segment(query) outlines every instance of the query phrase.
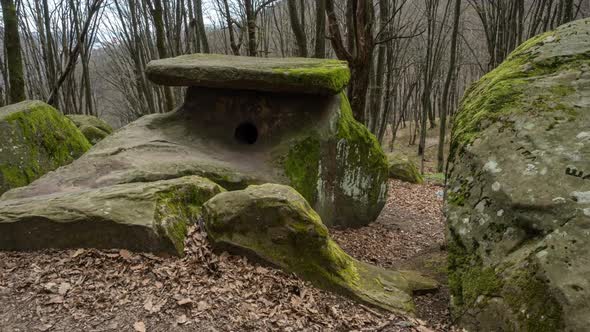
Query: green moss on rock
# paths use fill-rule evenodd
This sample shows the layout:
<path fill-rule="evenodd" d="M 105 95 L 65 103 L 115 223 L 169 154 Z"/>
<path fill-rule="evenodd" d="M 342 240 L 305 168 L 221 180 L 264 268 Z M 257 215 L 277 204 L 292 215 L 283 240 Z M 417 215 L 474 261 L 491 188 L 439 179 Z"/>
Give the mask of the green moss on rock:
<path fill-rule="evenodd" d="M 411 294 L 413 290 L 423 290 L 436 288 L 436 282 L 409 271 L 397 272 L 383 269 L 359 262 L 348 255 L 329 237 L 328 230 L 318 215 L 298 192 L 292 188 L 282 185 L 267 184 L 259 186 L 251 186 L 244 190 L 221 193 L 210 200 L 203 206 L 203 215 L 208 235 L 216 247 L 259 259 L 294 273 L 318 286 L 394 312 L 413 312 Z"/>
<path fill-rule="evenodd" d="M 67 115 L 68 118 L 73 121 L 90 143 L 94 145 L 109 135 L 112 134 L 113 130 L 111 126 L 104 121 L 94 116 L 86 115 Z"/>
<path fill-rule="evenodd" d="M 319 180 L 319 168 L 321 157 L 321 143 L 318 137 L 309 137 L 297 143 L 289 150 L 284 166 L 285 172 L 290 181 L 291 185 L 308 201 L 313 202 L 317 201 L 317 184 Z"/>
<path fill-rule="evenodd" d="M 47 104 L 37 101 L 27 101 L 9 106 L 0 109 L 0 127 L 2 131 L 0 135 L 0 193 L 12 188 L 28 184 L 46 173 L 71 162 L 82 155 L 90 148 L 90 144 L 78 129 L 64 116 Z"/>
<path fill-rule="evenodd" d="M 563 328 L 563 310 L 561 306 L 551 293 L 546 283 L 541 280 L 535 275 L 534 270 L 530 266 L 527 268 L 518 269 L 511 277 L 506 280 L 503 292 L 503 297 L 514 313 L 518 318 L 518 329 L 524 331 L 547 332 L 558 331 Z"/>
<path fill-rule="evenodd" d="M 454 122 L 451 147 L 451 156 L 455 155 L 461 149 L 475 140 L 484 129 L 491 124 L 502 120 L 508 115 L 520 112 L 541 112 L 559 110 L 565 110 L 559 99 L 575 92 L 575 87 L 563 85 L 555 85 L 546 91 L 531 93 L 531 79 L 535 78 L 548 77 L 572 69 L 580 68 L 588 64 L 588 54 L 558 55 L 544 57 L 543 52 L 549 53 L 554 52 L 552 48 L 560 46 L 545 46 L 557 41 L 559 37 L 555 32 L 548 32 L 537 36 L 524 43 L 508 56 L 506 60 L 494 70 L 485 75 L 468 89 L 462 101 Z M 566 108 L 570 113 L 574 109 Z"/>
<path fill-rule="evenodd" d="M 82 125 L 79 128 L 82 133 L 87 139 L 90 143 L 94 145 L 95 144 L 107 137 L 109 134 L 101 129 L 93 126 Z"/>
<path fill-rule="evenodd" d="M 406 156 L 399 153 L 391 153 L 387 155 L 389 167 L 389 177 L 395 179 L 411 183 L 417 184 L 421 184 L 424 182 L 424 178 L 420 173 L 417 166 Z"/>
<path fill-rule="evenodd" d="M 377 140 L 366 127 L 354 120 L 347 96 L 343 93 L 335 100 L 340 103 L 339 112 L 335 115 L 330 134 L 321 134 L 316 130 L 304 134 L 289 146 L 283 166 L 291 185 L 307 199 L 329 225 L 362 226 L 376 219 L 384 204 L 387 192 L 387 174 L 388 170 L 387 159 Z"/>
<path fill-rule="evenodd" d="M 291 81 L 296 82 L 302 85 L 314 85 L 326 87 L 333 91 L 339 91 L 343 90 L 350 80 L 350 72 L 343 62 L 338 60 L 326 60 L 321 65 L 307 66 L 302 66 L 295 68 L 274 68 L 273 70 L 288 76 Z"/>

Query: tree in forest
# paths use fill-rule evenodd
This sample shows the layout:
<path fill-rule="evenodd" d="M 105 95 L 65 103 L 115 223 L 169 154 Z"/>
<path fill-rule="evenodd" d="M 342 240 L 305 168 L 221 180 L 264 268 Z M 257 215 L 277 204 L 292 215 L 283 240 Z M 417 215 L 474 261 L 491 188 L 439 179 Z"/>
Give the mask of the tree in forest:
<path fill-rule="evenodd" d="M 439 138 L 437 157 L 437 172 L 443 172 L 444 166 L 444 150 L 446 142 L 447 112 L 448 113 L 450 94 L 450 88 L 456 72 L 457 62 L 457 46 L 461 13 L 461 0 L 455 0 L 453 16 L 453 29 L 451 37 L 451 41 L 449 61 L 449 66 L 444 84 L 444 89 L 442 95 L 442 103 L 440 111 Z"/>
<path fill-rule="evenodd" d="M 303 57 L 308 57 L 307 46 L 307 40 L 304 28 L 299 18 L 297 8 L 296 0 L 287 0 L 290 19 L 290 23 L 294 34 L 295 34 L 296 42 L 298 49 L 298 56 Z"/>
<path fill-rule="evenodd" d="M 16 103 L 26 99 L 25 90 L 25 85 L 21 49 L 21 45 L 18 24 L 18 15 L 14 0 L 1 0 L 4 25 L 4 44 L 8 71 L 9 85 L 8 83 L 9 96 L 8 103 Z"/>
<path fill-rule="evenodd" d="M 326 11 L 331 43 L 335 53 L 339 59 L 347 61 L 351 72 L 352 79 L 349 84 L 348 89 L 348 94 L 355 119 L 360 122 L 365 124 L 365 111 L 372 59 L 376 41 L 373 34 L 374 14 L 374 9 L 371 1 L 357 0 L 348 0 L 349 12 L 347 15 L 352 24 L 347 24 L 348 30 L 348 47 L 345 46 L 340 29 L 340 23 L 335 8 L 334 0 L 326 0 Z"/>
<path fill-rule="evenodd" d="M 495 1 L 483 0 L 468 0 L 469 4 L 474 8 L 484 29 L 489 57 L 488 70 L 492 70 L 505 60 L 508 55 L 519 45 L 526 40 L 538 34 L 555 28 L 574 19 L 579 11 L 584 0 L 532 0 L 530 6 L 526 5 L 525 0 L 499 0 Z"/>
<path fill-rule="evenodd" d="M 315 41 L 314 58 L 325 58 L 326 56 L 326 8 L 326 0 L 316 0 L 316 28 Z"/>

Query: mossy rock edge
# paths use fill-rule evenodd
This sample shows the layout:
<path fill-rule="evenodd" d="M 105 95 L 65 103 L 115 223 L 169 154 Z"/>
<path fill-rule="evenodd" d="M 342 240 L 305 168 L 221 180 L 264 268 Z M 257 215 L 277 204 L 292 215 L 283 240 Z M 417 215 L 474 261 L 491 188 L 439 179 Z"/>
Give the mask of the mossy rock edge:
<path fill-rule="evenodd" d="M 0 108 L 0 195 L 10 189 L 25 186 L 47 173 L 72 162 L 91 148 L 88 141 L 72 122 L 51 106 L 39 101 L 25 101 L 20 103 Z"/>
<path fill-rule="evenodd" d="M 590 239 L 588 232 L 590 221 L 590 130 L 590 19 L 573 22 L 531 39 L 519 47 L 497 68 L 471 87 L 462 101 L 453 128 L 446 191 L 446 214 L 448 222 L 449 280 L 452 297 L 452 312 L 458 322 L 471 331 L 586 331 L 590 325 Z"/>
<path fill-rule="evenodd" d="M 425 181 L 417 166 L 406 156 L 402 154 L 398 153 L 387 153 L 387 158 L 389 166 L 389 177 L 395 179 L 410 183 L 417 184 L 421 184 Z"/>
<path fill-rule="evenodd" d="M 32 199 L 0 200 L 0 250 L 34 250 L 50 248 L 124 248 L 137 251 L 147 251 L 177 255 L 183 255 L 185 239 L 189 226 L 195 223 L 200 215 L 202 204 L 225 189 L 207 179 L 196 176 L 190 176 L 176 179 L 143 183 L 124 184 L 63 194 L 58 196 L 42 196 Z"/>
<path fill-rule="evenodd" d="M 203 208 L 203 215 L 208 235 L 215 246 L 262 260 L 287 271 L 292 272 L 322 288 L 340 293 L 360 301 L 391 311 L 401 313 L 413 313 L 414 307 L 411 295 L 413 291 L 437 289 L 436 282 L 410 271 L 391 271 L 358 261 L 346 254 L 330 237 L 327 229 L 319 216 L 296 190 L 288 186 L 273 184 L 265 184 L 258 186 L 250 186 L 244 190 L 223 193 L 206 202 Z"/>

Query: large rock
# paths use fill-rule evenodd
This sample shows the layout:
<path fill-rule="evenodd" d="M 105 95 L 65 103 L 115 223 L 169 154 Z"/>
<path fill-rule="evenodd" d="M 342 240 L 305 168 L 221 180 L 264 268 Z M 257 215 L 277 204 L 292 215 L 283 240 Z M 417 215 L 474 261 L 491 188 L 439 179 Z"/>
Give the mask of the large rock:
<path fill-rule="evenodd" d="M 68 118 L 73 121 L 90 143 L 94 145 L 109 135 L 112 134 L 113 130 L 111 126 L 104 121 L 94 116 L 86 115 L 68 115 Z"/>
<path fill-rule="evenodd" d="M 57 195 L 47 195 L 24 199 L 0 200 L 0 250 L 30 250 L 48 248 L 75 248 L 79 247 L 100 248 L 124 248 L 140 251 L 165 252 L 179 255 L 183 253 L 185 238 L 188 226 L 196 221 L 203 203 L 215 195 L 223 191 L 221 187 L 206 179 L 196 176 L 189 176 L 176 179 L 143 183 L 122 184 L 100 188 L 78 190 Z"/>
<path fill-rule="evenodd" d="M 587 331 L 590 323 L 590 185 L 590 20 L 586 19 L 565 25 L 554 31 L 536 37 L 521 46 L 498 68 L 485 76 L 469 90 L 457 114 L 453 131 L 447 194 L 449 233 L 449 269 L 453 312 L 469 330 L 494 331 Z"/>
<path fill-rule="evenodd" d="M 306 58 L 277 58 L 243 57 L 215 54 L 192 54 L 178 57 L 156 60 L 149 63 L 147 69 L 147 75 L 154 83 L 171 86 L 196 86 L 210 88 L 218 88 L 240 90 L 251 90 L 271 92 L 280 92 L 333 95 L 339 93 L 347 84 L 350 78 L 350 74 L 346 62 L 335 60 L 330 60 Z"/>
<path fill-rule="evenodd" d="M 60 166 L 68 164 L 86 152 L 90 147 L 89 143 L 75 126 L 64 116 L 51 106 L 39 101 L 27 101 L 0 108 L 0 195 L 9 189 L 26 185 L 48 172 L 54 170 Z"/>
<path fill-rule="evenodd" d="M 375 220 L 384 205 L 387 191 L 387 161 L 375 137 L 362 125 L 354 120 L 348 100 L 344 94 L 320 95 L 190 87 L 183 106 L 171 113 L 146 116 L 118 131 L 97 144 L 90 152 L 70 166 L 47 176 L 28 187 L 9 193 L 12 198 L 30 197 L 82 188 L 93 188 L 133 182 L 145 182 L 175 178 L 186 175 L 199 175 L 209 178 L 229 190 L 242 189 L 251 184 L 278 183 L 291 185 L 305 197 L 328 225 L 361 226 Z M 277 59 L 276 63 L 288 69 L 289 59 Z M 249 63 L 249 59 L 232 57 L 233 61 L 226 65 L 242 62 Z M 296 68 L 300 60 L 295 59 L 291 67 Z M 330 69 L 333 62 L 326 60 Z M 191 68 L 185 68 L 188 73 L 193 72 Z M 333 75 L 328 70 L 324 75 Z"/>
<path fill-rule="evenodd" d="M 406 156 L 400 153 L 388 153 L 387 156 L 389 167 L 389 177 L 391 178 L 400 180 L 406 182 L 417 184 L 422 184 L 424 181 L 424 179 L 415 163 Z"/>
<path fill-rule="evenodd" d="M 434 289 L 437 283 L 408 271 L 398 272 L 384 269 L 357 261 L 345 253 L 329 236 L 328 231 L 317 214 L 297 191 L 284 185 L 266 184 L 259 186 L 251 186 L 244 190 L 223 193 L 214 197 L 203 206 L 203 215 L 208 235 L 217 247 L 260 259 L 292 272 L 322 288 L 338 292 L 358 300 L 396 312 L 412 312 L 414 307 L 411 295 L 414 290 Z"/>

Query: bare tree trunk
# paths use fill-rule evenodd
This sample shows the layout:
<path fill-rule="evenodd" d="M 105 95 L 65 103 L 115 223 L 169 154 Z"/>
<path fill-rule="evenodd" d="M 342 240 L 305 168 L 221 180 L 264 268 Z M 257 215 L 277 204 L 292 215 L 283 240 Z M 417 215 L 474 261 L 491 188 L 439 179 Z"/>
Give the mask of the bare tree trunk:
<path fill-rule="evenodd" d="M 255 13 L 253 5 L 252 0 L 244 0 L 244 4 L 246 13 L 246 20 L 248 39 L 248 56 L 257 56 L 257 52 L 256 29 L 256 20 Z"/>
<path fill-rule="evenodd" d="M 163 59 L 168 57 L 168 53 L 166 47 L 165 32 L 163 14 L 163 9 L 161 0 L 154 0 L 153 6 L 150 4 L 152 14 L 154 22 L 154 26 L 156 34 L 156 42 L 159 58 Z M 171 111 L 174 107 L 174 101 L 172 93 L 170 87 L 164 87 L 165 107 L 167 111 Z"/>
<path fill-rule="evenodd" d="M 6 58 L 9 80 L 9 103 L 16 103 L 26 99 L 25 90 L 23 65 L 22 61 L 21 46 L 18 25 L 18 16 L 14 1 L 12 0 L 1 0 L 4 24 L 4 44 L 6 52 Z"/>
<path fill-rule="evenodd" d="M 364 124 L 366 120 L 364 116 L 368 90 L 370 79 L 369 75 L 373 58 L 373 51 L 375 46 L 375 42 L 372 28 L 374 19 L 372 2 L 363 0 L 351 0 L 350 9 L 353 23 L 354 41 L 355 45 L 353 49 L 346 49 L 342 40 L 338 19 L 334 9 L 334 0 L 326 0 L 326 13 L 328 19 L 332 45 L 336 54 L 339 59 L 348 61 L 352 79 L 349 84 L 349 96 L 353 113 L 356 120 Z"/>
<path fill-rule="evenodd" d="M 451 39 L 451 46 L 449 63 L 449 67 L 444 85 L 444 90 L 442 96 L 442 106 L 440 112 L 440 123 L 439 140 L 437 158 L 437 170 L 439 173 L 444 171 L 444 149 L 446 141 L 446 119 L 448 111 L 449 97 L 450 89 L 457 66 L 457 44 L 460 21 L 461 9 L 461 0 L 455 0 L 454 19 L 453 29 Z"/>
<path fill-rule="evenodd" d="M 89 7 L 86 20 L 80 32 L 80 37 L 76 43 L 75 47 L 69 52 L 68 61 L 59 78 L 54 86 L 52 91 L 48 99 L 48 104 L 54 105 L 55 99 L 59 97 L 58 94 L 60 88 L 75 68 L 75 65 L 86 40 L 90 26 L 92 23 L 102 4 L 103 0 L 95 0 Z M 72 105 L 72 109 L 76 109 L 76 105 Z"/>
<path fill-rule="evenodd" d="M 298 18 L 297 5 L 296 0 L 288 0 L 287 2 L 290 19 L 290 23 L 294 34 L 296 39 L 296 43 L 298 48 L 298 56 L 303 57 L 308 57 L 307 48 L 307 40 L 304 28 Z"/>
<path fill-rule="evenodd" d="M 326 43 L 325 39 L 326 29 L 326 16 L 325 12 L 326 8 L 326 0 L 316 0 L 316 24 L 315 47 L 314 58 L 326 58 Z"/>
<path fill-rule="evenodd" d="M 200 37 L 200 42 L 203 48 L 203 52 L 206 53 L 210 53 L 210 50 L 204 23 L 202 5 L 202 0 L 194 0 L 194 3 L 196 15 L 196 23 L 198 31 L 198 33 Z"/>

